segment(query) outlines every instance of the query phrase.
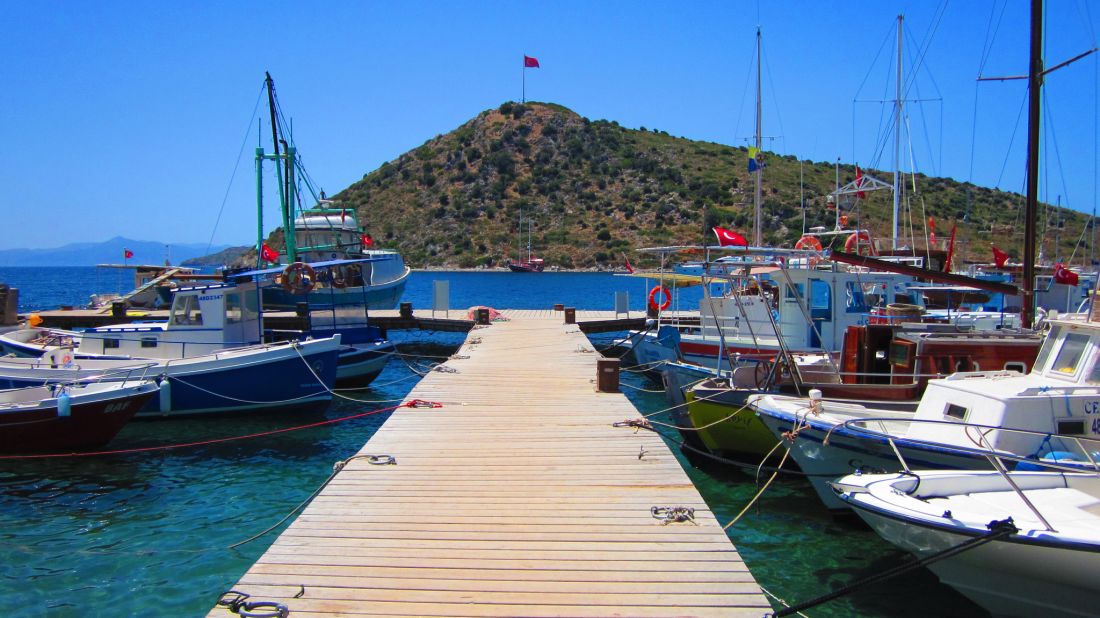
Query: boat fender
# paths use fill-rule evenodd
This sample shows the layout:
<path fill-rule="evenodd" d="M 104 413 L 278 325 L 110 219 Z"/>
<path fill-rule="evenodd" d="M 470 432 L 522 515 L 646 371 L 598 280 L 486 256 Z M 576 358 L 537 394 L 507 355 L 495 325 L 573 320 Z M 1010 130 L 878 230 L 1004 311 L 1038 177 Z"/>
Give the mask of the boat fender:
<path fill-rule="evenodd" d="M 70 396 L 67 390 L 63 388 L 57 398 L 58 410 L 58 417 L 71 417 L 71 401 Z"/>
<path fill-rule="evenodd" d="M 663 311 L 669 307 L 671 300 L 671 295 L 667 287 L 663 285 L 658 285 L 651 288 L 648 298 L 648 303 L 650 307 L 657 311 Z M 662 293 L 664 300 L 660 305 L 657 304 L 656 299 L 658 293 Z"/>
<path fill-rule="evenodd" d="M 163 414 L 167 414 L 172 411 L 171 404 L 171 382 L 166 377 L 162 377 L 159 383 L 160 384 L 159 397 L 159 411 Z"/>

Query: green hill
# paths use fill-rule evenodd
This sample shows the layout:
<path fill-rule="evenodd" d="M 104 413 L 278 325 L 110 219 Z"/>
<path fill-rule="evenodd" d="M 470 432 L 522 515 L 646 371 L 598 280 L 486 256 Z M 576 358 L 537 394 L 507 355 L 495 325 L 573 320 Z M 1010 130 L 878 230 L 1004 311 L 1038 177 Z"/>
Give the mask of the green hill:
<path fill-rule="evenodd" d="M 708 230 L 717 224 L 752 238 L 753 180 L 747 169 L 748 149 L 675 137 L 654 129 L 627 130 L 613 121 L 591 121 L 557 104 L 509 102 L 479 115 L 446 135 L 441 135 L 373 171 L 333 197 L 343 205 L 356 208 L 361 221 L 381 246 L 398 248 L 415 267 L 457 267 L 500 266 L 526 243 L 526 222 L 520 229 L 520 217 L 532 218 L 534 250 L 551 265 L 566 268 L 618 267 L 626 254 L 639 263 L 632 250 L 646 246 L 715 242 Z M 947 179 L 916 176 L 918 193 L 908 199 L 905 212 L 918 239 L 924 236 L 924 222 L 932 216 L 941 242 L 957 224 L 957 253 L 965 259 L 989 261 L 991 239 L 1017 259 L 1022 253 L 1022 196 Z M 835 213 L 827 207 L 827 195 L 834 190 L 835 170 L 833 163 L 804 161 L 805 214 L 800 206 L 800 160 L 766 152 L 763 179 L 763 243 L 790 247 L 806 227 L 834 227 Z M 876 237 L 889 237 L 891 192 L 878 190 L 855 204 L 841 204 L 850 224 L 870 228 Z M 1061 227 L 1040 221 L 1040 229 L 1050 228 L 1045 255 L 1068 256 L 1088 219 L 1082 212 L 1044 208 L 1051 223 L 1062 220 Z M 855 179 L 854 166 L 840 166 L 841 185 Z M 863 170 L 889 182 L 889 172 Z"/>

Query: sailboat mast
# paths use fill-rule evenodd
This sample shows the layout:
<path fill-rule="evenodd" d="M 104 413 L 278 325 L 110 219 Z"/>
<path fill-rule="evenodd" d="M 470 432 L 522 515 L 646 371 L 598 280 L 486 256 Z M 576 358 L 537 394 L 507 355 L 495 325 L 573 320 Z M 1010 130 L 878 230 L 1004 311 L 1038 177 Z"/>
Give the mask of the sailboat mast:
<path fill-rule="evenodd" d="M 280 141 L 277 122 L 275 98 L 273 80 L 269 73 L 265 73 L 265 82 L 268 95 L 270 120 L 272 129 L 272 134 L 275 166 L 278 184 L 283 223 L 285 245 L 289 262 L 293 263 L 297 257 L 294 232 L 290 215 L 291 203 L 287 193 L 290 187 L 289 177 L 284 179 L 283 171 L 280 165 L 282 158 L 280 154 Z M 288 176 L 290 170 L 288 165 L 287 170 Z M 288 148 L 287 156 L 291 156 Z"/>
<path fill-rule="evenodd" d="M 756 152 L 761 153 L 762 141 L 761 129 L 762 119 L 761 86 L 761 30 L 758 25 L 756 36 L 757 48 L 756 104 L 755 142 Z M 755 172 L 754 210 L 754 223 L 753 242 L 756 247 L 762 246 L 762 223 L 761 219 L 762 181 L 762 171 L 761 166 L 757 165 Z"/>
<path fill-rule="evenodd" d="M 904 15 L 897 15 L 897 56 L 896 79 L 895 118 L 894 154 L 894 161 L 895 165 L 893 181 L 892 248 L 897 250 L 899 234 L 898 223 L 900 207 L 900 196 L 902 185 L 900 169 L 901 129 L 903 114 L 903 26 Z"/>
<path fill-rule="evenodd" d="M 1042 0 L 1031 0 L 1031 24 L 1028 105 L 1027 175 L 1023 264 L 1021 323 L 1024 328 L 1030 328 L 1032 324 L 1034 293 L 1036 246 L 1036 225 L 1038 206 L 1038 172 L 1041 86 L 1043 81 L 1042 44 Z"/>

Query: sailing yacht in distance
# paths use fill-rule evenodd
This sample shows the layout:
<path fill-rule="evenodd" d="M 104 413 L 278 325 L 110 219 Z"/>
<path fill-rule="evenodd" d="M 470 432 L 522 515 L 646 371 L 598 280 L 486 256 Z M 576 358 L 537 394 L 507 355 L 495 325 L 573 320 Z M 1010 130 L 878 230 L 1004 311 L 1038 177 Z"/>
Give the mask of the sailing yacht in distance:
<path fill-rule="evenodd" d="M 545 265 L 544 260 L 533 256 L 531 241 L 531 229 L 532 221 L 529 217 L 527 220 L 528 224 L 527 260 L 510 260 L 508 264 L 509 269 L 513 272 L 527 272 L 532 273 L 539 272 L 543 272 Z"/>

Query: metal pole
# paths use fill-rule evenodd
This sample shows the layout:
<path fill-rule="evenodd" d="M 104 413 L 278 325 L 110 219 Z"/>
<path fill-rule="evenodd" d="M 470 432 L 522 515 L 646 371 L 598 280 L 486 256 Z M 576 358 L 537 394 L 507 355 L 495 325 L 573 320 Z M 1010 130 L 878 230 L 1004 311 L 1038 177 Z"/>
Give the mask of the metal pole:
<path fill-rule="evenodd" d="M 521 104 L 525 104 L 525 80 L 526 60 L 526 56 L 522 63 L 522 70 L 521 68 L 522 79 Z"/>
<path fill-rule="evenodd" d="M 256 249 L 257 253 L 256 264 L 257 269 L 262 268 L 262 251 L 264 238 L 263 235 L 263 191 L 262 168 L 264 156 L 264 149 L 258 146 L 255 150 L 256 184 L 257 198 L 257 240 Z"/>
<path fill-rule="evenodd" d="M 761 134 L 762 113 L 761 94 L 761 31 L 758 25 L 757 32 L 757 65 L 756 88 L 756 125 L 755 144 L 757 151 L 757 156 L 761 156 L 762 139 Z M 758 162 L 755 173 L 754 212 L 754 231 L 753 242 L 756 247 L 762 246 L 762 222 L 761 218 L 762 180 L 762 169 Z"/>
<path fill-rule="evenodd" d="M 898 221 L 900 206 L 900 193 L 901 189 L 900 162 L 901 129 L 903 110 L 903 89 L 902 78 L 903 42 L 902 37 L 904 15 L 899 15 L 897 19 L 897 44 L 898 50 L 896 74 L 895 126 L 894 161 L 895 165 L 893 183 L 893 199 L 892 248 L 897 250 L 898 244 Z"/>
<path fill-rule="evenodd" d="M 1038 207 L 1038 176 L 1041 85 L 1043 81 L 1042 52 L 1042 0 L 1031 0 L 1031 26 L 1028 103 L 1027 184 L 1025 219 L 1022 292 L 1023 300 L 1021 311 L 1021 323 L 1024 328 L 1031 328 L 1033 313 L 1036 245 L 1036 223 Z"/>

